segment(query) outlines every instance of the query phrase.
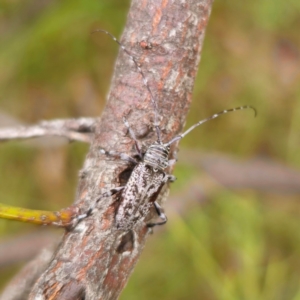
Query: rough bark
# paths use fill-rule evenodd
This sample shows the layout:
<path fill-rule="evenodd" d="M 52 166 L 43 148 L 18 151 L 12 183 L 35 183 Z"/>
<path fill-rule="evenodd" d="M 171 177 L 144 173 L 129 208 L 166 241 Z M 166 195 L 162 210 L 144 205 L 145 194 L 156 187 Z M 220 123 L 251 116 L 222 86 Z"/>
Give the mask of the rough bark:
<path fill-rule="evenodd" d="M 167 141 L 182 130 L 190 104 L 194 81 L 197 71 L 205 31 L 212 5 L 212 0 L 133 0 L 124 32 L 121 39 L 126 48 L 137 58 L 149 82 L 150 87 L 157 101 L 161 118 L 162 140 Z M 93 215 L 84 220 L 74 228 L 66 232 L 47 269 L 42 273 L 31 291 L 29 299 L 117 299 L 129 278 L 145 244 L 149 231 L 145 225 L 139 225 L 131 232 L 118 231 L 114 225 L 114 217 L 117 206 L 115 197 L 102 199 Z M 142 82 L 141 77 L 131 60 L 124 52 L 120 51 L 116 64 L 110 92 L 101 120 L 96 127 L 95 136 L 80 175 L 76 204 L 82 211 L 86 210 L 95 199 L 105 191 L 124 184 L 132 167 L 125 162 L 107 157 L 99 152 L 100 147 L 106 149 L 134 155 L 134 144 L 127 134 L 122 118 L 126 117 L 138 139 L 146 145 L 153 143 L 156 139 L 152 126 L 154 112 L 149 95 Z M 98 34 L 92 37 L 102 40 L 104 44 L 112 42 L 106 36 Z M 162 191 L 160 202 L 164 200 L 167 194 L 167 188 Z M 175 145 L 171 152 L 175 152 Z"/>

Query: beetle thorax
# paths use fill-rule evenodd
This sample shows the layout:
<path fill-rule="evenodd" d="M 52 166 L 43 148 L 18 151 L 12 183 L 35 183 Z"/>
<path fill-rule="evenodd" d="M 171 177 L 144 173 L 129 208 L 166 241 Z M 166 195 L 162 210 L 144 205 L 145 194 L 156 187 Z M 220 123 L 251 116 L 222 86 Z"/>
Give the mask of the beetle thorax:
<path fill-rule="evenodd" d="M 168 167 L 168 160 L 170 148 L 169 146 L 165 146 L 164 144 L 160 144 L 159 142 L 156 142 L 150 146 L 149 147 L 145 153 L 143 161 L 148 165 L 154 168 L 154 169 L 158 169 L 162 171 L 167 167 Z"/>

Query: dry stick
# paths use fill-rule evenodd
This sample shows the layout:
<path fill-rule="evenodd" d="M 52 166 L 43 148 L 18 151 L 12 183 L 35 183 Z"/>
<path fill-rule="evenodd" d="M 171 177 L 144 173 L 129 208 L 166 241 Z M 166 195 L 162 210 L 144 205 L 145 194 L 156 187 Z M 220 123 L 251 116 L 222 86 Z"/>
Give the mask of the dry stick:
<path fill-rule="evenodd" d="M 259 158 L 247 160 L 239 160 L 233 157 L 218 153 L 204 154 L 191 150 L 180 151 L 181 162 L 203 170 L 217 182 L 224 187 L 231 189 L 250 189 L 255 191 L 275 193 L 298 194 L 300 193 L 300 174 L 299 170 L 272 160 L 271 159 Z"/>
<path fill-rule="evenodd" d="M 50 262 L 53 255 L 54 249 L 57 244 L 57 242 L 52 243 L 50 247 L 45 248 L 31 261 L 16 274 L 11 281 L 5 288 L 0 296 L 0 300 L 22 300 L 27 299 L 30 289 L 42 272 L 46 269 Z M 18 248 L 19 251 L 22 251 L 22 248 Z M 36 247 L 39 245 L 35 245 Z"/>
<path fill-rule="evenodd" d="M 19 264 L 22 262 L 28 261 L 33 258 L 40 253 L 40 250 L 54 243 L 62 232 L 60 231 L 50 232 L 49 230 L 45 230 L 45 228 L 37 227 L 37 230 L 19 235 L 0 239 L 0 271 L 6 268 L 10 268 L 14 265 Z M 22 251 L 19 250 L 22 249 Z"/>
<path fill-rule="evenodd" d="M 124 32 L 121 41 L 138 59 L 149 80 L 150 86 L 157 100 L 161 116 L 162 140 L 169 140 L 182 129 L 191 101 L 192 90 L 198 66 L 205 31 L 212 5 L 212 0 L 191 0 L 186 2 L 178 1 L 145 0 L 141 6 L 141 0 L 133 0 Z M 66 232 L 54 258 L 45 272 L 43 272 L 30 293 L 29 299 L 117 299 L 127 282 L 144 246 L 149 230 L 142 224 L 129 233 L 116 230 L 114 223 L 114 216 L 116 209 L 115 198 L 101 199 L 97 211 L 78 225 L 75 229 Z M 153 110 L 150 97 L 142 83 L 141 77 L 132 62 L 124 53 L 120 52 L 107 104 L 96 130 L 94 139 L 81 174 L 76 202 L 84 211 L 103 191 L 119 185 L 122 177 L 118 176 L 127 168 L 125 164 L 102 155 L 98 152 L 99 147 L 106 149 L 133 154 L 134 144 L 126 135 L 122 119 L 125 115 L 139 139 L 143 136 L 143 141 L 147 144 L 154 142 L 155 135 L 151 127 L 153 119 Z M 104 36 L 92 36 L 106 43 L 112 42 Z M 162 200 L 167 196 L 167 189 L 163 189 L 161 196 Z M 145 40 L 151 47 L 144 48 Z"/>
<path fill-rule="evenodd" d="M 83 142 L 90 143 L 91 139 L 89 134 L 93 133 L 96 122 L 96 118 L 80 118 L 76 119 L 60 119 L 48 121 L 43 121 L 36 125 L 22 126 L 6 128 L 0 128 L 0 142 L 4 141 L 20 139 L 26 139 L 47 136 L 57 136 L 64 137 L 71 141 L 78 141 Z"/>

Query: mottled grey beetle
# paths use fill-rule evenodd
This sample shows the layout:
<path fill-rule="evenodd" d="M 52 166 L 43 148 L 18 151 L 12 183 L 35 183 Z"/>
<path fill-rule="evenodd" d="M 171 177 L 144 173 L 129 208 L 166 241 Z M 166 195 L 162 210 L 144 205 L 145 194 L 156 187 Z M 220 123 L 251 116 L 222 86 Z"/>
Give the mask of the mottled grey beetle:
<path fill-rule="evenodd" d="M 256 116 L 256 110 L 251 106 L 247 105 L 225 110 L 224 110 L 198 122 L 182 133 L 176 136 L 166 143 L 162 142 L 158 120 L 158 110 L 157 103 L 149 87 L 147 79 L 137 61 L 130 53 L 113 35 L 106 31 L 100 29 L 95 32 L 103 32 L 110 36 L 133 61 L 137 69 L 142 76 L 144 84 L 150 95 L 154 110 L 154 125 L 157 137 L 157 141 L 148 147 L 144 155 L 141 151 L 136 138 L 125 117 L 123 122 L 128 129 L 130 135 L 134 141 L 140 158 L 139 162 L 126 154 L 111 152 L 101 149 L 101 153 L 111 156 L 117 157 L 135 164 L 135 166 L 126 185 L 112 190 L 101 195 L 89 209 L 87 212 L 78 216 L 77 220 L 83 219 L 90 215 L 96 207 L 100 199 L 119 193 L 119 206 L 115 217 L 116 227 L 121 230 L 132 230 L 136 223 L 140 222 L 144 222 L 148 215 L 151 208 L 154 207 L 161 221 L 145 224 L 150 227 L 167 223 L 167 218 L 156 200 L 162 188 L 167 182 L 171 182 L 175 180 L 174 176 L 166 173 L 164 170 L 169 166 L 174 163 L 174 160 L 169 160 L 170 145 L 180 140 L 195 128 L 202 124 L 223 114 L 239 110 L 248 109 L 253 109 Z"/>

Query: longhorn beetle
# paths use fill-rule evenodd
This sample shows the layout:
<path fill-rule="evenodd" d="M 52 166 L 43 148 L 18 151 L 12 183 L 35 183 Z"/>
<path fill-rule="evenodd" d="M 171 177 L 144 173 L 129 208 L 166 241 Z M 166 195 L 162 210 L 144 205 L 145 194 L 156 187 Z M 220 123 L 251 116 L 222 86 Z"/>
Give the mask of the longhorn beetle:
<path fill-rule="evenodd" d="M 142 77 L 143 83 L 150 95 L 154 111 L 154 126 L 157 136 L 157 140 L 147 148 L 145 153 L 143 154 L 134 133 L 126 119 L 123 119 L 124 124 L 127 128 L 130 135 L 135 142 L 136 149 L 140 158 L 139 163 L 136 159 L 125 154 L 111 152 L 101 149 L 101 153 L 135 163 L 135 166 L 126 185 L 112 190 L 100 196 L 88 210 L 86 213 L 77 216 L 77 222 L 89 216 L 96 207 L 99 201 L 104 197 L 112 196 L 113 194 L 120 193 L 119 199 L 120 203 L 115 217 L 116 227 L 121 230 L 129 230 L 133 228 L 136 223 L 145 221 L 151 208 L 154 207 L 161 221 L 147 224 L 148 227 L 165 224 L 167 222 L 167 218 L 162 209 L 156 200 L 159 193 L 164 185 L 175 180 L 175 176 L 165 173 L 164 169 L 174 163 L 174 160 L 169 160 L 170 145 L 180 140 L 198 126 L 223 114 L 239 110 L 248 109 L 252 109 L 256 115 L 256 109 L 249 105 L 224 110 L 198 122 L 182 133 L 176 136 L 169 141 L 163 142 L 161 138 L 161 133 L 158 120 L 158 110 L 157 103 L 152 93 L 145 75 L 136 59 L 112 34 L 102 29 L 99 29 L 93 32 L 102 32 L 110 36 L 132 60 Z"/>
<path fill-rule="evenodd" d="M 165 224 L 167 219 L 156 199 L 164 184 L 175 180 L 174 176 L 167 174 L 164 170 L 169 166 L 175 162 L 175 160 L 169 160 L 170 145 L 181 139 L 198 126 L 225 113 L 246 109 L 252 109 L 256 113 L 256 109 L 251 106 L 247 105 L 222 111 L 200 121 L 181 134 L 176 136 L 167 142 L 162 142 L 158 118 L 158 108 L 157 103 L 149 87 L 147 79 L 138 62 L 130 53 L 113 35 L 106 31 L 100 29 L 95 32 L 103 32 L 111 37 L 132 60 L 141 76 L 145 87 L 150 95 L 151 101 L 154 111 L 154 127 L 156 132 L 157 140 L 151 145 L 147 149 L 145 153 L 142 152 L 134 133 L 126 119 L 124 117 L 124 124 L 127 128 L 130 135 L 135 142 L 135 146 L 138 154 L 139 160 L 122 153 L 117 153 L 100 149 L 101 153 L 134 163 L 135 167 L 126 185 L 111 190 L 99 196 L 85 213 L 78 214 L 78 208 L 74 206 L 69 207 L 56 212 L 35 210 L 20 208 L 7 205 L 0 203 L 0 218 L 10 219 L 42 225 L 53 225 L 63 227 L 70 227 L 76 226 L 78 222 L 92 214 L 93 211 L 101 199 L 119 193 L 119 206 L 115 216 L 116 227 L 121 230 L 131 230 L 137 222 L 145 222 L 151 208 L 153 207 L 162 221 L 154 223 L 147 223 L 148 227 Z"/>

